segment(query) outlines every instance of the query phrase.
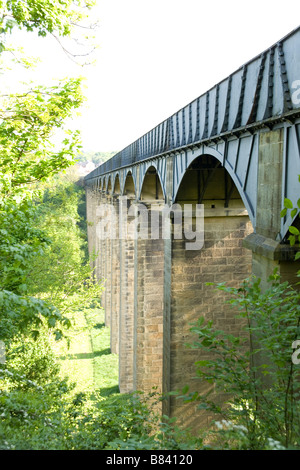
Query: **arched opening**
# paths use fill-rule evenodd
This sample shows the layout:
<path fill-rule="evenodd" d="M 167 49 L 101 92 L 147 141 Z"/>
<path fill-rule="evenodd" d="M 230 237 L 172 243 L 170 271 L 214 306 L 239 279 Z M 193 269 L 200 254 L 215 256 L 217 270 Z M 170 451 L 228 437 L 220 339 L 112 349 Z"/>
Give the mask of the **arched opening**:
<path fill-rule="evenodd" d="M 110 175 L 108 180 L 106 192 L 108 194 L 110 194 L 112 193 L 112 188 L 111 177 Z"/>
<path fill-rule="evenodd" d="M 106 192 L 106 182 L 105 178 L 102 178 L 102 183 L 101 190 L 105 192 Z"/>
<path fill-rule="evenodd" d="M 124 196 L 128 196 L 130 198 L 135 198 L 135 193 L 136 195 L 134 180 L 131 172 L 129 171 L 126 176 L 123 193 Z"/>
<path fill-rule="evenodd" d="M 172 239 L 171 274 L 170 350 L 170 390 L 182 389 L 186 384 L 190 384 L 190 392 L 197 391 L 204 394 L 210 391 L 214 394 L 214 385 L 195 380 L 195 362 L 202 359 L 200 350 L 191 350 L 186 347 L 186 343 L 192 343 L 197 339 L 190 331 L 192 324 L 202 317 L 207 321 L 212 321 L 215 326 L 236 336 L 243 334 L 243 322 L 238 319 L 230 305 L 226 304 L 225 293 L 216 290 L 214 286 L 208 286 L 207 283 L 220 283 L 224 282 L 228 285 L 238 287 L 243 279 L 247 278 L 251 272 L 252 257 L 250 251 L 243 248 L 242 241 L 253 229 L 248 214 L 241 197 L 231 177 L 215 157 L 208 155 L 198 157 L 191 163 L 183 177 L 177 193 L 175 201 L 184 209 L 185 205 L 192 205 L 193 209 L 198 204 L 204 204 L 204 243 L 200 250 L 187 250 L 183 223 L 182 239 Z M 185 426 L 194 428 L 205 427 L 209 418 L 205 412 L 197 410 L 194 404 L 180 404 L 176 399 L 170 398 L 170 415 L 175 417 Z"/>
<path fill-rule="evenodd" d="M 114 185 L 113 194 L 116 195 L 116 196 L 121 194 L 120 181 L 118 173 L 115 178 Z"/>
<path fill-rule="evenodd" d="M 144 178 L 141 191 L 140 196 L 141 201 L 154 201 L 163 200 L 164 196 L 162 187 L 159 176 L 155 168 L 156 167 L 151 166 L 147 171 Z"/>
<path fill-rule="evenodd" d="M 193 203 L 204 204 L 206 210 L 211 209 L 236 209 L 240 208 L 245 209 L 242 199 L 230 175 L 216 158 L 210 155 L 204 155 L 195 159 L 188 168 L 182 180 L 176 196 L 176 202 L 181 203 Z"/>

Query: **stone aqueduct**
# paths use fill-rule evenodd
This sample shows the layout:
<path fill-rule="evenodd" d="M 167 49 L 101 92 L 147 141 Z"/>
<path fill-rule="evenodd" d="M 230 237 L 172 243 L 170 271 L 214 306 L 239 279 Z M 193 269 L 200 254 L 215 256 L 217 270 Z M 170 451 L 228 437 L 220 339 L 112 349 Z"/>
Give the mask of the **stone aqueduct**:
<path fill-rule="evenodd" d="M 185 344 L 195 340 L 190 331 L 191 324 L 201 316 L 214 321 L 217 326 L 238 335 L 242 326 L 220 292 L 206 285 L 207 282 L 225 282 L 234 287 L 252 273 L 260 277 L 265 287 L 270 273 L 277 267 L 283 279 L 293 281 L 298 267 L 293 260 L 293 253 L 286 242 L 288 227 L 293 223 L 298 223 L 298 216 L 294 219 L 279 217 L 284 198 L 288 197 L 295 203 L 299 196 L 300 150 L 300 27 L 266 51 L 243 66 L 223 81 L 163 122 L 85 177 L 87 204 L 88 236 L 90 254 L 97 253 L 94 262 L 96 278 L 105 284 L 102 301 L 106 316 L 106 324 L 111 328 L 111 352 L 119 354 L 119 385 L 121 393 L 135 390 L 150 391 L 154 386 L 161 392 L 176 390 L 189 384 L 191 390 L 206 391 L 208 386 L 195 379 L 195 361 L 199 359 L 199 351 L 187 348 Z M 164 205 L 204 204 L 204 246 L 198 250 L 186 250 L 186 239 L 167 238 L 125 237 L 120 234 L 121 226 L 117 226 L 113 236 L 99 236 L 103 215 L 98 208 L 113 207 L 116 215 L 140 201 L 148 208 L 149 218 L 160 213 Z M 190 426 L 205 425 L 210 416 L 195 410 L 195 405 L 184 405 L 178 400 L 172 398 L 163 402 L 162 411 Z M 174 220 L 169 217 L 170 231 L 174 230 Z M 105 229 L 107 234 L 111 233 L 107 217 Z"/>

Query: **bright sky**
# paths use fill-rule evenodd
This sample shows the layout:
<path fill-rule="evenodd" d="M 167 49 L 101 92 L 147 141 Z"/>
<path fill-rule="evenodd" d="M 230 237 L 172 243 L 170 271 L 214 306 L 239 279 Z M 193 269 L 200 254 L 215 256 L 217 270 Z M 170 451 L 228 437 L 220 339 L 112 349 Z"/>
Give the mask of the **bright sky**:
<path fill-rule="evenodd" d="M 88 99 L 81 118 L 76 121 L 76 125 L 82 132 L 84 150 L 99 151 L 116 151 L 120 150 L 223 79 L 246 62 L 272 45 L 299 25 L 300 11 L 300 0 L 279 1 L 275 0 L 253 0 L 246 2 L 239 0 L 99 0 L 94 14 L 99 17 L 100 27 L 97 33 L 97 41 L 100 47 L 97 53 L 97 64 L 86 69 L 77 68 L 62 54 L 55 40 L 34 39 L 32 34 L 27 34 L 24 43 L 34 53 L 39 52 L 44 60 L 35 73 L 36 80 L 77 74 L 86 75 L 86 95 Z"/>

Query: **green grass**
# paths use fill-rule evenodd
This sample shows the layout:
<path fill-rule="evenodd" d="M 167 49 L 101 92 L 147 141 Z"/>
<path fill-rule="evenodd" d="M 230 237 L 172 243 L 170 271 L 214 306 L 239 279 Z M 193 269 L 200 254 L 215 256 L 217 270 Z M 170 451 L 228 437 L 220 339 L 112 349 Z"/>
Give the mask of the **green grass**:
<path fill-rule="evenodd" d="M 69 348 L 65 343 L 55 347 L 57 355 L 61 365 L 61 374 L 63 377 L 68 376 L 70 381 L 77 383 L 72 393 L 100 391 L 101 396 L 107 396 L 114 393 L 119 393 L 118 382 L 118 356 L 110 352 L 110 329 L 104 325 L 104 311 L 100 308 L 78 310 L 73 316 L 72 320 L 73 328 L 68 332 L 69 342 Z"/>
<path fill-rule="evenodd" d="M 97 319 L 90 331 L 90 335 L 93 353 L 94 367 L 94 385 L 95 389 L 101 390 L 101 395 L 106 396 L 112 393 L 119 393 L 118 380 L 118 354 L 111 354 L 110 349 L 110 328 L 105 327 L 104 318 L 104 311 L 101 309 L 95 309 L 92 311 L 90 310 L 86 312 L 86 317 L 89 321 L 92 318 Z"/>

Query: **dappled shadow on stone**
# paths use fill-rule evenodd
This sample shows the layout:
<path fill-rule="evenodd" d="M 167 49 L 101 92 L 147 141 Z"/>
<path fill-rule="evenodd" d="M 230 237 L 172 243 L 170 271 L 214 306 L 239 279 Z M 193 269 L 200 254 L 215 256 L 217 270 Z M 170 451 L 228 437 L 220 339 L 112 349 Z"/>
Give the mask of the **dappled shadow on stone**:
<path fill-rule="evenodd" d="M 71 354 L 64 356 L 62 356 L 58 357 L 62 360 L 64 360 L 69 359 L 67 360 L 93 359 L 93 358 L 111 354 L 110 348 L 107 348 L 100 351 L 96 351 L 87 353 L 83 353 Z"/>

